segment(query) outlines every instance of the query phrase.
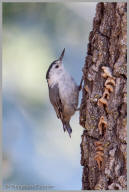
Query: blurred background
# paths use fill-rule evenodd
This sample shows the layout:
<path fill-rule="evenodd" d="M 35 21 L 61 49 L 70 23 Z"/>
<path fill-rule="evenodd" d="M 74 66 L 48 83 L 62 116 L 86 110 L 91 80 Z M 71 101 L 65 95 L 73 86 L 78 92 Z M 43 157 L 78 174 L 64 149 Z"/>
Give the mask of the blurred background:
<path fill-rule="evenodd" d="M 95 11 L 96 3 L 3 3 L 3 37 L 2 64 L 3 108 L 3 136 L 2 140 L 3 144 L 3 186 L 7 189 L 7 184 L 22 185 L 48 185 L 53 186 L 52 190 L 80 190 L 81 186 L 82 168 L 80 164 L 80 150 L 81 136 L 83 129 L 79 124 L 79 112 L 76 112 L 71 121 L 71 126 L 73 130 L 71 140 L 67 133 L 64 134 L 61 122 L 57 118 L 53 108 L 49 102 L 47 82 L 45 78 L 47 70 L 52 61 L 59 57 L 64 47 L 65 49 L 64 64 L 66 69 L 75 79 L 79 85 L 82 74 L 82 68 L 84 64 L 87 48 L 89 33 L 92 29 L 92 24 Z M 81 93 L 79 100 L 81 102 Z"/>

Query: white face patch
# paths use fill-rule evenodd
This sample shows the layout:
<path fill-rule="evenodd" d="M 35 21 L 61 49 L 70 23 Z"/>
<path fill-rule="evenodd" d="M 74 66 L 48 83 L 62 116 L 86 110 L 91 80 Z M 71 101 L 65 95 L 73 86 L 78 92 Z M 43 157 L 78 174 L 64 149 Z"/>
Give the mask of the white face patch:
<path fill-rule="evenodd" d="M 56 69 L 56 64 L 53 66 L 50 72 L 49 78 L 48 81 L 49 86 L 53 87 L 53 86 L 59 82 L 61 77 L 63 76 L 64 72 L 65 71 L 63 66 L 60 62 L 59 60 L 57 63 L 57 65 L 59 65 L 58 69 L 57 67 Z"/>

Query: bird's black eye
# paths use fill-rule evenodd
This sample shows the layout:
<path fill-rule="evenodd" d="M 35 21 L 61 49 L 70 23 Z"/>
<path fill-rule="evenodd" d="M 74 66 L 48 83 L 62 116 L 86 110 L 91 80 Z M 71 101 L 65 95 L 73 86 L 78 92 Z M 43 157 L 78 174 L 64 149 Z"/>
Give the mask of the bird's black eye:
<path fill-rule="evenodd" d="M 55 68 L 59 68 L 59 65 L 56 65 Z"/>

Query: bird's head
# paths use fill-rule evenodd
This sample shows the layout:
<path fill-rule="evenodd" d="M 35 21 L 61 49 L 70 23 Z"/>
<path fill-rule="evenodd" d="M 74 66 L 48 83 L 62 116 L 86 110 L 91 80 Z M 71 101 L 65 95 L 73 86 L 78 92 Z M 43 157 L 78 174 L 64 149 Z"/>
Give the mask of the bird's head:
<path fill-rule="evenodd" d="M 48 80 L 52 77 L 60 75 L 61 71 L 62 73 L 63 68 L 62 61 L 64 56 L 65 48 L 64 48 L 58 60 L 53 61 L 49 67 L 46 74 L 46 79 Z"/>

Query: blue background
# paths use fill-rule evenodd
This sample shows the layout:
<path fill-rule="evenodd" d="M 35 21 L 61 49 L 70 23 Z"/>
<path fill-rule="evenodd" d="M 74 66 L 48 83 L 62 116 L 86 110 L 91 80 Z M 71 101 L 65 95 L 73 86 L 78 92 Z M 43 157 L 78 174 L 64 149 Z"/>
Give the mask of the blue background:
<path fill-rule="evenodd" d="M 64 134 L 61 122 L 57 118 L 53 108 L 50 103 L 48 95 L 48 90 L 47 83 L 45 78 L 47 69 L 53 60 L 57 59 L 64 48 L 66 49 L 64 60 L 64 65 L 66 69 L 74 78 L 79 85 L 82 74 L 82 68 L 84 64 L 87 48 L 89 33 L 92 29 L 92 24 L 95 11 L 96 3 L 3 3 L 3 42 L 2 65 L 3 107 L 3 184 L 6 189 L 6 184 L 25 185 L 47 185 L 54 186 L 53 190 L 80 190 L 81 186 L 82 168 L 80 164 L 81 155 L 80 150 L 81 136 L 83 129 L 79 124 L 79 112 L 76 112 L 71 121 L 71 126 L 73 131 L 71 140 L 67 133 Z M 80 95 L 79 103 L 81 99 L 81 93 Z"/>

